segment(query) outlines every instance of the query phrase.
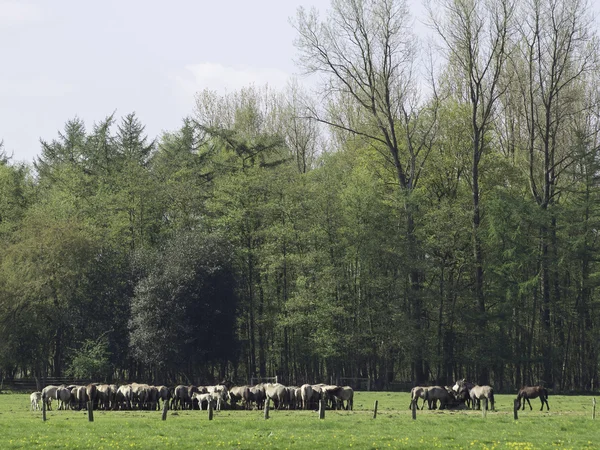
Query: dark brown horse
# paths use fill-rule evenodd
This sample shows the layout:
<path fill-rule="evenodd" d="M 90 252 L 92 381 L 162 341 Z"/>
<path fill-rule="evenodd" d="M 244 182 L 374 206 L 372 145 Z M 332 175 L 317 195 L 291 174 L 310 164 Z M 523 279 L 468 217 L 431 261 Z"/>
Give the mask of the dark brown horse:
<path fill-rule="evenodd" d="M 517 399 L 519 402 L 519 407 L 522 403 L 522 409 L 525 410 L 525 402 L 521 400 L 524 399 L 529 405 L 532 411 L 532 407 L 529 399 L 540 398 L 541 402 L 541 407 L 540 411 L 542 411 L 545 404 L 549 412 L 548 397 L 548 391 L 544 387 L 540 386 L 528 386 L 519 390 L 517 397 Z"/>
<path fill-rule="evenodd" d="M 475 387 L 475 383 L 470 382 L 465 379 L 459 379 L 452 388 L 452 389 L 456 394 L 457 399 L 462 403 L 465 403 L 467 407 L 475 407 L 471 403 L 471 399 L 470 392 L 473 387 Z"/>

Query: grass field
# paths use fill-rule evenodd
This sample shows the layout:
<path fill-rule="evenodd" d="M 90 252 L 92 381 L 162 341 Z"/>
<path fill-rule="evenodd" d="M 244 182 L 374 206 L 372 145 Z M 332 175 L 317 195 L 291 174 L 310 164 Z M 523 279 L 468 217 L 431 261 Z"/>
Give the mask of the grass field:
<path fill-rule="evenodd" d="M 48 411 L 46 423 L 42 421 L 42 412 L 30 412 L 29 396 L 25 394 L 0 394 L 0 449 L 31 448 L 159 449 L 163 448 L 194 449 L 198 448 L 291 449 L 355 448 L 359 449 L 384 448 L 542 449 L 553 448 L 591 449 L 600 447 L 600 418 L 592 421 L 592 396 L 553 396 L 549 398 L 551 412 L 539 412 L 539 400 L 532 401 L 533 411 L 520 411 L 518 422 L 513 419 L 513 395 L 496 395 L 496 412 L 490 412 L 483 419 L 481 411 L 418 411 L 417 420 L 412 420 L 408 393 L 356 392 L 354 411 L 327 411 L 324 421 L 314 411 L 271 411 L 269 420 L 264 420 L 262 411 L 215 411 L 214 420 L 209 421 L 207 411 L 169 411 L 167 421 L 161 421 L 161 412 L 135 411 L 94 411 L 94 422 L 89 422 L 85 411 Z M 375 399 L 379 404 L 377 418 L 372 418 Z"/>

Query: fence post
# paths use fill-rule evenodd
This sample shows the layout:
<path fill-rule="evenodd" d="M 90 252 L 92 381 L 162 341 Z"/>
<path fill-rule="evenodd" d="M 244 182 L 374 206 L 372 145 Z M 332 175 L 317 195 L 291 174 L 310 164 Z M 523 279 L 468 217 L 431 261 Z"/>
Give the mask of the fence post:
<path fill-rule="evenodd" d="M 324 400 L 321 399 L 319 402 L 319 419 L 324 419 L 325 417 L 325 404 Z"/>
<path fill-rule="evenodd" d="M 213 405 L 212 398 L 208 403 L 208 419 L 209 421 L 213 420 Z"/>
<path fill-rule="evenodd" d="M 91 423 L 92 422 L 94 421 L 93 414 L 93 403 L 92 401 L 88 401 L 87 403 L 88 415 L 88 419 Z"/>
<path fill-rule="evenodd" d="M 168 400 L 164 401 L 163 404 L 162 419 L 164 422 L 167 418 L 168 409 L 169 405 L 168 404 Z"/>
<path fill-rule="evenodd" d="M 488 404 L 488 399 L 484 397 L 483 402 L 481 406 L 482 410 L 482 417 L 485 418 L 486 418 L 487 414 Z"/>
<path fill-rule="evenodd" d="M 266 399 L 265 401 L 264 412 L 264 418 L 265 420 L 269 419 L 269 409 L 270 399 Z"/>
<path fill-rule="evenodd" d="M 515 408 L 513 409 L 514 415 L 514 420 L 518 420 L 518 411 L 520 407 L 520 403 L 519 399 L 516 399 L 515 398 L 513 407 Z"/>
<path fill-rule="evenodd" d="M 46 402 L 44 397 L 42 397 L 42 416 L 44 423 L 46 420 Z"/>
<path fill-rule="evenodd" d="M 593 398 L 592 405 L 593 406 L 592 411 L 592 419 L 595 419 L 596 413 L 596 398 Z"/>
<path fill-rule="evenodd" d="M 374 404 L 373 420 L 374 419 L 376 419 L 378 406 L 378 400 L 376 400 Z"/>
<path fill-rule="evenodd" d="M 417 400 L 412 400 L 411 405 L 412 415 L 412 419 L 415 420 L 416 420 L 417 415 L 416 413 L 417 407 L 416 402 L 417 404 Z"/>

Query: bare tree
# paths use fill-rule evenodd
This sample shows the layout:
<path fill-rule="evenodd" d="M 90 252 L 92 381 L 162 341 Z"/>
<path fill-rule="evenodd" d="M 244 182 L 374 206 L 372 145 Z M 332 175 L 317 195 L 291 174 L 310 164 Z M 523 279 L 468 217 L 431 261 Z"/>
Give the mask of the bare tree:
<path fill-rule="evenodd" d="M 283 112 L 279 117 L 281 125 L 281 132 L 289 149 L 292 153 L 296 161 L 297 166 L 299 173 L 305 173 L 312 168 L 316 158 L 325 145 L 325 140 L 319 123 L 306 118 L 311 110 L 315 109 L 315 100 L 307 94 L 294 79 L 289 85 L 284 95 L 283 106 Z"/>
<path fill-rule="evenodd" d="M 309 113 L 311 118 L 334 128 L 366 139 L 391 162 L 404 204 L 406 221 L 407 253 L 414 262 L 409 271 L 410 296 L 413 322 L 419 335 L 423 319 L 421 293 L 423 275 L 418 268 L 419 252 L 415 237 L 414 212 L 410 205 L 410 197 L 415 188 L 435 134 L 436 108 L 425 108 L 421 102 L 414 69 L 416 50 L 416 39 L 411 30 L 412 23 L 406 0 L 333 0 L 327 20 L 321 20 L 315 10 L 308 12 L 301 7 L 293 24 L 298 33 L 296 45 L 300 53 L 300 63 L 307 73 L 323 75 L 322 99 L 346 102 L 354 114 L 347 114 L 342 110 L 312 108 Z M 415 380 L 421 381 L 425 378 L 420 341 L 414 347 Z"/>
<path fill-rule="evenodd" d="M 520 4 L 517 49 L 511 61 L 520 104 L 513 107 L 519 114 L 521 133 L 515 137 L 516 145 L 527 155 L 530 190 L 533 199 L 543 213 L 539 236 L 539 279 L 542 304 L 540 343 L 543 361 L 543 381 L 553 385 L 559 368 L 553 366 L 553 344 L 551 318 L 552 299 L 559 301 L 558 274 L 553 274 L 551 261 L 555 252 L 556 222 L 553 206 L 557 203 L 562 190 L 560 180 L 577 158 L 575 141 L 577 125 L 574 123 L 595 105 L 586 100 L 585 81 L 593 71 L 597 69 L 598 40 L 591 31 L 591 21 L 586 0 L 576 0 L 568 2 L 557 0 L 527 0 Z"/>
<path fill-rule="evenodd" d="M 507 55 L 506 51 L 514 5 L 510 0 L 437 0 L 427 4 L 431 25 L 441 39 L 443 52 L 449 64 L 457 65 L 460 73 L 464 79 L 465 97 L 471 108 L 472 153 L 471 176 L 472 200 L 473 211 L 472 224 L 474 271 L 474 298 L 478 313 L 477 325 L 480 332 L 484 334 L 486 323 L 486 305 L 484 289 L 483 253 L 479 231 L 481 223 L 480 190 L 479 184 L 480 174 L 479 169 L 481 160 L 486 150 L 489 134 L 492 127 L 495 107 L 499 98 L 504 92 L 500 82 Z M 480 382 L 486 382 L 489 375 L 488 365 L 483 363 L 479 371 Z"/>

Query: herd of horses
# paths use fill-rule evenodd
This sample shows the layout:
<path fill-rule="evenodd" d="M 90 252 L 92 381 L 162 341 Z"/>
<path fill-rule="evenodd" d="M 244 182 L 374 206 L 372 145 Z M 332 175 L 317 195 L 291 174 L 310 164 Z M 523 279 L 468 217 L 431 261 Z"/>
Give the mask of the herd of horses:
<path fill-rule="evenodd" d="M 166 402 L 170 409 L 208 409 L 210 404 L 217 410 L 224 408 L 262 409 L 266 401 L 272 401 L 275 409 L 317 409 L 321 400 L 328 409 L 341 409 L 352 410 L 354 393 L 352 387 L 321 384 L 310 385 L 306 384 L 299 387 L 283 385 L 279 383 L 263 383 L 253 386 L 234 386 L 223 384 L 212 386 L 190 386 L 180 385 L 173 388 L 135 383 L 120 386 L 95 383 L 84 386 L 47 386 L 40 392 L 33 392 L 30 397 L 32 409 L 39 409 L 42 404 L 46 404 L 46 409 L 51 409 L 52 400 L 58 401 L 58 409 L 83 409 L 89 401 L 95 409 L 113 410 L 118 409 L 160 409 L 160 402 Z M 482 405 L 486 409 L 495 410 L 494 389 L 488 385 L 479 385 L 460 379 L 452 386 L 417 386 L 411 389 L 411 402 L 409 408 L 418 408 L 418 400 L 422 398 L 421 411 L 428 403 L 428 409 L 480 409 Z M 524 408 L 526 402 L 532 411 L 530 399 L 540 398 L 542 411 L 545 405 L 549 411 L 548 392 L 543 386 L 528 386 L 519 390 L 515 402 L 515 409 Z"/>
<path fill-rule="evenodd" d="M 179 385 L 175 387 L 159 386 L 137 383 L 121 385 L 94 383 L 86 385 L 48 385 L 40 392 L 30 394 L 31 410 L 39 410 L 44 404 L 47 410 L 51 410 L 53 400 L 58 403 L 57 409 L 62 410 L 66 409 L 79 410 L 89 407 L 104 410 L 161 410 L 161 402 L 170 409 L 214 409 L 262 409 L 266 402 L 272 402 L 274 409 L 317 409 L 321 401 L 327 409 L 352 409 L 354 392 L 351 387 L 323 384 L 288 386 L 278 383 L 262 383 L 255 385 L 234 386 L 226 382 L 213 386 Z"/>
<path fill-rule="evenodd" d="M 488 385 L 481 386 L 462 379 L 456 382 L 452 387 L 448 386 L 443 387 L 439 386 L 417 386 L 412 388 L 411 393 L 411 402 L 408 408 L 418 407 L 417 403 L 420 398 L 423 401 L 420 409 L 424 408 L 426 402 L 428 405 L 428 409 L 480 409 L 482 400 L 486 409 L 495 410 L 494 389 Z M 525 409 L 525 402 L 529 405 L 532 411 L 530 399 L 540 398 L 541 404 L 541 411 L 546 406 L 549 411 L 548 396 L 548 390 L 542 386 L 527 386 L 522 388 L 518 391 L 515 406 L 518 409 Z"/>

